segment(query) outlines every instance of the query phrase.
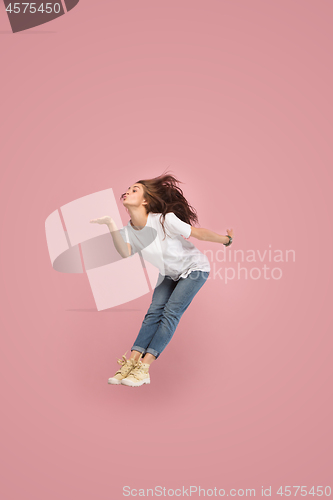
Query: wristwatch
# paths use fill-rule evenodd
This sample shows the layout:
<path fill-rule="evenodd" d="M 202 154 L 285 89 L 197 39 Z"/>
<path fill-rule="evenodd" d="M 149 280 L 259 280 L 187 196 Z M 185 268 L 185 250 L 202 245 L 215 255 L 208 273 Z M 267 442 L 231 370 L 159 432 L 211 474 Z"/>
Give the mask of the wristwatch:
<path fill-rule="evenodd" d="M 232 237 L 228 235 L 225 235 L 229 238 L 229 242 L 223 245 L 228 246 L 232 243 Z"/>

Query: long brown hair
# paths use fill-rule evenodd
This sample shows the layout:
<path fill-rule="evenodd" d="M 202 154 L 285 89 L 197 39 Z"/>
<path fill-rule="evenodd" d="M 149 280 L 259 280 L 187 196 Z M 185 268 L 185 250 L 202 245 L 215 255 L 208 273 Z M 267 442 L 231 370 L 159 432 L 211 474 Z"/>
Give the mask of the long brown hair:
<path fill-rule="evenodd" d="M 143 185 L 144 197 L 148 203 L 145 206 L 147 215 L 149 212 L 156 213 L 161 213 L 160 221 L 163 228 L 164 234 L 166 234 L 164 226 L 165 216 L 167 213 L 172 212 L 181 220 L 191 225 L 194 225 L 198 223 L 198 219 L 196 211 L 188 202 L 184 196 L 181 188 L 176 184 L 183 183 L 170 174 L 163 174 L 159 176 L 151 179 L 145 179 L 135 182 Z M 119 199 L 123 199 L 124 192 Z"/>

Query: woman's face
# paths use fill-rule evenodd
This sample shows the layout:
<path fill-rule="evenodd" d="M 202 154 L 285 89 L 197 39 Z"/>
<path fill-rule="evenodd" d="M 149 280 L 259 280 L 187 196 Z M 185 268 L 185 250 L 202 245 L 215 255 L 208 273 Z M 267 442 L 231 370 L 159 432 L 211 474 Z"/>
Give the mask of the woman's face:
<path fill-rule="evenodd" d="M 134 184 L 122 195 L 123 201 L 123 205 L 126 207 L 130 206 L 137 207 L 142 206 L 140 205 L 146 204 L 146 200 L 144 198 L 143 184 Z"/>

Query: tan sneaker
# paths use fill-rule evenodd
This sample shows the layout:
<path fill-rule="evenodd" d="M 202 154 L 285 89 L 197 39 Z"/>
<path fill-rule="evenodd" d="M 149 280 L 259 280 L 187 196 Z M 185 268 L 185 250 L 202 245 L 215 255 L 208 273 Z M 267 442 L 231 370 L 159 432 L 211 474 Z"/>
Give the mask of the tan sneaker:
<path fill-rule="evenodd" d="M 139 359 L 135 368 L 131 370 L 131 371 L 127 377 L 125 377 L 121 380 L 121 384 L 133 387 L 140 386 L 144 384 L 150 384 L 149 365 L 148 363 L 144 363 Z"/>
<path fill-rule="evenodd" d="M 114 376 L 109 378 L 108 381 L 109 384 L 121 384 L 122 379 L 126 377 L 135 367 L 137 365 L 138 361 L 133 359 L 126 359 L 127 350 L 126 352 L 122 357 L 122 358 L 117 360 L 117 363 L 121 364 L 122 366 L 115 374 Z"/>

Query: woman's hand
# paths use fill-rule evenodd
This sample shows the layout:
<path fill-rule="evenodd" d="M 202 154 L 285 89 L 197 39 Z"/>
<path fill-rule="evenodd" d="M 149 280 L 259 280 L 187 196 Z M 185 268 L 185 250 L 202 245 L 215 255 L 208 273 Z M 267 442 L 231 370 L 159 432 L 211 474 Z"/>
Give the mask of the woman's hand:
<path fill-rule="evenodd" d="M 228 235 L 233 238 L 233 230 L 232 227 L 229 231 L 227 228 L 227 235 Z"/>
<path fill-rule="evenodd" d="M 103 216 L 103 217 L 95 219 L 90 220 L 91 223 L 105 224 L 109 225 L 114 223 L 114 220 L 109 216 Z"/>

